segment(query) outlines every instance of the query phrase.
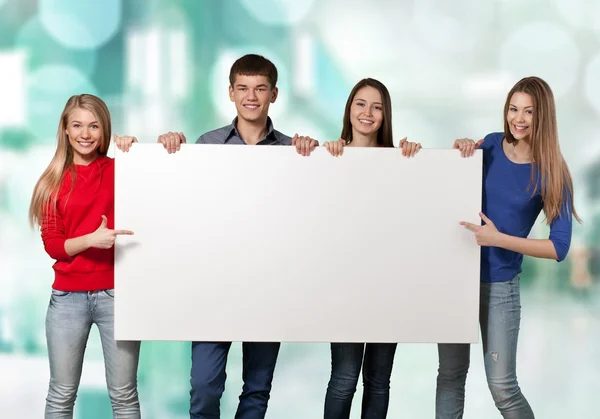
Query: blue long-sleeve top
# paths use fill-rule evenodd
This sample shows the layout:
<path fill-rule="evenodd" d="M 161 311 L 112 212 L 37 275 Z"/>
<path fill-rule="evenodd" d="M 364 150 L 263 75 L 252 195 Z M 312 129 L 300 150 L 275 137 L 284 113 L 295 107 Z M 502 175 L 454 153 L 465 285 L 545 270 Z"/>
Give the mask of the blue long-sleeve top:
<path fill-rule="evenodd" d="M 534 182 L 537 182 L 537 192 L 532 196 L 533 188 L 531 184 L 531 163 L 521 164 L 512 162 L 506 155 L 502 146 L 504 132 L 488 134 L 479 148 L 483 150 L 483 196 L 482 211 L 494 224 L 500 232 L 513 236 L 524 238 L 528 236 L 538 216 L 543 208 L 543 203 L 540 192 L 541 180 L 534 168 Z M 496 247 L 485 247 L 481 248 L 481 282 L 498 282 L 509 281 L 521 272 L 523 254 Z M 555 218 L 550 225 L 549 238 L 554 245 L 559 262 L 565 259 L 570 246 L 572 231 L 572 211 L 570 202 L 566 198 L 560 216 Z"/>

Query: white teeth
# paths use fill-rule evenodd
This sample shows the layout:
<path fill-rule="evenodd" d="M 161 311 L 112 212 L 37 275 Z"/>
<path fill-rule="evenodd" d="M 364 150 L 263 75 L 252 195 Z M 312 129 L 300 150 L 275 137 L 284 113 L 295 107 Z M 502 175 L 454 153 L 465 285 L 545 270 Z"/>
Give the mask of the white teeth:
<path fill-rule="evenodd" d="M 371 121 L 359 119 L 359 122 L 366 124 L 373 124 L 373 122 Z"/>
<path fill-rule="evenodd" d="M 247 108 L 252 109 L 257 109 L 258 107 L 258 105 L 243 105 Z"/>

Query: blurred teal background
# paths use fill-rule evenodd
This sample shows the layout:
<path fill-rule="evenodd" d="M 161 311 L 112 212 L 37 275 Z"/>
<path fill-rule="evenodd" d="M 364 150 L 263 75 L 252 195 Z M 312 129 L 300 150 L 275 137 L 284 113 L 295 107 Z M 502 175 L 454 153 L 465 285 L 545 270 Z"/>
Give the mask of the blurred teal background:
<path fill-rule="evenodd" d="M 572 249 L 565 263 L 526 259 L 522 291 L 523 307 L 518 366 L 520 384 L 539 418 L 597 418 L 596 394 L 600 386 L 600 83 L 600 3 L 590 0 L 452 0 L 361 0 L 0 0 L 0 395 L 0 418 L 42 418 L 49 373 L 45 343 L 44 321 L 53 275 L 50 259 L 43 251 L 39 234 L 28 227 L 26 214 L 33 185 L 53 155 L 58 117 L 69 95 L 86 92 L 100 95 L 111 108 L 115 132 L 152 143 L 163 131 L 183 131 L 191 142 L 204 132 L 230 122 L 236 112 L 227 95 L 229 67 L 238 56 L 250 52 L 263 53 L 278 65 L 280 96 L 271 113 L 277 128 L 289 134 L 300 132 L 323 141 L 338 139 L 345 100 L 354 83 L 364 77 L 379 78 L 391 90 L 396 141 L 405 136 L 428 147 L 449 147 L 456 137 L 479 138 L 502 127 L 502 109 L 507 91 L 520 78 L 534 74 L 545 78 L 553 88 L 557 101 L 561 146 L 575 179 L 576 204 L 585 224 L 575 227 Z M 319 418 L 329 374 L 328 344 L 283 344 L 267 418 Z M 188 342 L 143 342 L 138 382 L 144 418 L 188 418 L 190 350 Z M 437 354 L 435 345 L 405 344 L 398 347 L 392 380 L 390 418 L 433 418 Z M 76 419 L 111 418 L 97 329 L 92 329 L 76 409 Z M 466 418 L 500 418 L 487 391 L 482 364 L 481 345 L 474 345 L 467 391 Z M 229 360 L 226 393 L 222 401 L 223 418 L 232 418 L 241 386 L 241 349 L 234 343 Z M 546 237 L 547 228 L 540 219 L 531 236 Z M 358 390 L 352 418 L 358 418 L 362 390 Z"/>

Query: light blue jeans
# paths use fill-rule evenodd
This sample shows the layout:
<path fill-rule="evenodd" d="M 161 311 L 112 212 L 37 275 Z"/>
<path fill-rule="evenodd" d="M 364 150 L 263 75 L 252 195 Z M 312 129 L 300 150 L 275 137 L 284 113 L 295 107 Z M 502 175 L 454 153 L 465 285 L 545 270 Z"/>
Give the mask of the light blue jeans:
<path fill-rule="evenodd" d="M 505 419 L 534 419 L 534 414 L 518 384 L 516 373 L 516 361 L 517 345 L 521 314 L 519 276 L 508 282 L 481 283 L 480 296 L 480 323 L 482 338 L 485 369 L 489 388 L 496 406 Z M 436 397 L 436 419 L 459 419 L 463 417 L 465 393 L 465 383 L 470 361 L 470 344 L 438 344 L 439 364 Z"/>
<path fill-rule="evenodd" d="M 137 376 L 140 342 L 114 341 L 114 289 L 101 291 L 87 292 L 68 292 L 52 290 L 46 318 L 46 332 L 50 369 L 50 380 L 45 412 L 45 419 L 56 419 L 73 418 L 73 410 L 81 375 L 85 349 L 92 324 L 96 324 L 99 329 L 103 351 L 108 392 L 112 406 L 114 418 L 125 419 L 140 419 L 140 413 L 137 386 Z"/>

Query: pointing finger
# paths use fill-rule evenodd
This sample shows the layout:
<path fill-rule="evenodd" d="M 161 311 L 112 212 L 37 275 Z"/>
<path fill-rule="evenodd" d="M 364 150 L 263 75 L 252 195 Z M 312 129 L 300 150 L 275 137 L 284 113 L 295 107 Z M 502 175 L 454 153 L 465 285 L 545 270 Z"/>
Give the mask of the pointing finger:
<path fill-rule="evenodd" d="M 476 232 L 480 226 L 478 226 L 469 222 L 460 221 L 462 222 L 458 223 L 463 226 L 467 229 L 473 232 Z"/>

